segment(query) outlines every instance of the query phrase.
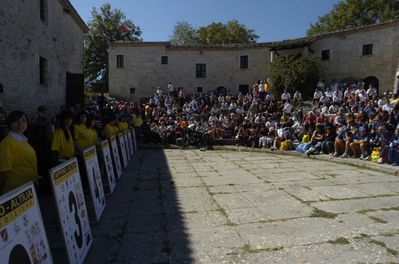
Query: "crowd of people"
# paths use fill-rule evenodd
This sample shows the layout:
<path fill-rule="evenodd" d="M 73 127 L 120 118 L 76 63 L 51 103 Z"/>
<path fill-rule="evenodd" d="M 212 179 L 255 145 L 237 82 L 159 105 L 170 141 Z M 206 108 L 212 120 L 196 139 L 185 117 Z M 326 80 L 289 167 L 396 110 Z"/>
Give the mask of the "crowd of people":
<path fill-rule="evenodd" d="M 399 99 L 397 94 L 388 91 L 379 96 L 376 88 L 372 86 L 366 87 L 363 81 L 349 83 L 333 81 L 329 85 L 320 80 L 309 105 L 304 104 L 301 92 L 296 90 L 292 95 L 287 89 L 278 95 L 271 92 L 269 79 L 254 82 L 251 90 L 245 93 L 232 94 L 228 91 L 221 93 L 216 92 L 187 94 L 183 88 L 176 89 L 170 82 L 165 89 L 158 87 L 153 95 L 143 104 L 120 101 L 107 101 L 103 95 L 92 98 L 87 106 L 79 106 L 65 108 L 58 114 L 54 123 L 48 119 L 46 106 L 39 106 L 35 115 L 31 117 L 20 111 L 14 111 L 7 115 L 6 123 L 10 131 L 0 143 L 0 192 L 4 193 L 30 180 L 38 180 L 51 167 L 82 153 L 84 149 L 131 127 L 135 129 L 138 141 L 146 143 L 173 144 L 184 146 L 191 144 L 205 148 L 216 140 L 225 139 L 235 142 L 237 146 L 286 150 L 295 149 L 308 155 L 323 154 L 344 158 L 357 158 L 395 165 L 399 165 Z"/>

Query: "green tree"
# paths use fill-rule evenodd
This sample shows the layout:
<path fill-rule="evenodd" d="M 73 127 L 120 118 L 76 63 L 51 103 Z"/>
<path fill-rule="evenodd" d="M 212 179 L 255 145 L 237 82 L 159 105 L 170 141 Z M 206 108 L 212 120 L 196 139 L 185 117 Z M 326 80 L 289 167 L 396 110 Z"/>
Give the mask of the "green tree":
<path fill-rule="evenodd" d="M 181 22 L 177 22 L 175 26 L 174 27 L 172 35 L 170 37 L 170 41 L 172 45 L 181 46 L 191 46 L 197 44 L 198 41 L 197 36 L 197 32 L 188 22 L 182 21 Z"/>
<path fill-rule="evenodd" d="M 399 1 L 395 0 L 346 0 L 336 4 L 330 12 L 323 16 L 319 17 L 317 22 L 311 25 L 307 32 L 308 35 L 314 35 L 339 30 L 375 24 L 396 18 L 399 18 Z"/>
<path fill-rule="evenodd" d="M 317 65 L 314 60 L 297 55 L 292 55 L 287 57 L 280 57 L 275 60 L 271 65 L 271 83 L 272 91 L 276 94 L 281 94 L 286 88 L 289 92 L 293 93 L 298 89 L 305 98 L 312 94 L 313 91 L 316 86 L 319 79 L 319 73 Z"/>
<path fill-rule="evenodd" d="M 172 35 L 170 39 L 171 43 L 175 45 L 188 45 L 211 44 L 234 44 L 255 43 L 259 36 L 255 34 L 255 30 L 247 29 L 245 25 L 240 24 L 235 20 L 231 20 L 225 24 L 221 23 L 212 23 L 207 26 L 196 29 L 186 22 L 180 22 L 175 25 Z"/>
<path fill-rule="evenodd" d="M 87 86 L 96 90 L 107 92 L 108 90 L 108 75 L 109 71 L 108 66 L 108 43 L 116 41 L 141 41 L 140 37 L 141 33 L 140 28 L 134 24 L 131 20 L 127 19 L 122 11 L 118 9 L 111 10 L 111 4 L 104 4 L 99 11 L 95 8 L 92 9 L 92 16 L 91 20 L 88 24 L 89 30 L 85 37 L 84 58 L 84 62 L 85 66 L 84 70 Z"/>

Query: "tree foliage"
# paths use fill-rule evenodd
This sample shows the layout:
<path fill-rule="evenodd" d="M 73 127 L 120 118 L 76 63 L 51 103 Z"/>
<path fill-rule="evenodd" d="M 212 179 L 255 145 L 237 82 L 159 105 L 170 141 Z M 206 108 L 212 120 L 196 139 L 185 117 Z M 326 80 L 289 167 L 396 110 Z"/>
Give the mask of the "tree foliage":
<path fill-rule="evenodd" d="M 399 18 L 399 1 L 395 0 L 345 0 L 335 5 L 333 9 L 330 12 L 323 16 L 319 17 L 316 23 L 311 25 L 307 32 L 308 35 L 314 35 L 339 30 L 375 24 L 396 18 Z"/>
<path fill-rule="evenodd" d="M 282 93 L 285 89 L 292 93 L 296 90 L 300 90 L 303 96 L 312 94 L 313 90 L 316 86 L 319 79 L 319 73 L 317 65 L 315 61 L 309 58 L 304 57 L 297 55 L 293 55 L 286 57 L 280 57 L 276 59 L 271 65 L 271 86 L 273 91 L 277 94 Z"/>
<path fill-rule="evenodd" d="M 140 28 L 134 24 L 131 20 L 127 19 L 122 11 L 118 9 L 111 10 L 111 4 L 104 4 L 99 11 L 95 8 L 93 8 L 91 13 L 92 17 L 88 25 L 89 30 L 85 37 L 84 58 L 85 69 L 84 69 L 87 86 L 103 91 L 108 91 L 108 43 L 116 41 L 141 41 L 140 37 L 141 33 Z"/>
<path fill-rule="evenodd" d="M 215 44 L 232 44 L 255 43 L 259 36 L 255 34 L 255 30 L 247 29 L 245 25 L 239 24 L 237 20 L 230 20 L 226 24 L 220 23 L 212 23 L 207 26 L 196 29 L 192 27 L 189 23 L 185 22 L 178 22 L 174 27 L 172 35 L 170 39 L 171 43 L 175 45 L 184 45 Z"/>
<path fill-rule="evenodd" d="M 172 36 L 170 37 L 170 41 L 172 45 L 183 46 L 188 46 L 195 45 L 197 42 L 197 31 L 188 23 L 184 21 L 180 22 L 177 22 L 173 30 Z"/>

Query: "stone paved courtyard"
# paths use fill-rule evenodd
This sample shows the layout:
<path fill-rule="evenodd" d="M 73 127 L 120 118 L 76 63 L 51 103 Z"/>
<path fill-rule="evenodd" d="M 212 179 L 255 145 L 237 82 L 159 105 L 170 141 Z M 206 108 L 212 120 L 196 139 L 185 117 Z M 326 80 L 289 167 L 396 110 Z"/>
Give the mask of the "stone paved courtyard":
<path fill-rule="evenodd" d="M 94 243 L 85 262 L 94 264 L 103 263 L 399 263 L 399 177 L 340 164 L 297 157 L 259 153 L 214 151 L 145 149 L 139 151 L 134 157 L 113 195 L 109 199 L 101 222 L 93 227 Z"/>

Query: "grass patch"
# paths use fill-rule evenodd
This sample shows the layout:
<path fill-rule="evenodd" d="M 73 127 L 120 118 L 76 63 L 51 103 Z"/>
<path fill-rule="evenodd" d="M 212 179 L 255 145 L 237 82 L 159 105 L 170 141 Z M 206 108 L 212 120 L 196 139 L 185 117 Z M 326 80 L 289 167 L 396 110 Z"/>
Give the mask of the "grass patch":
<path fill-rule="evenodd" d="M 254 254 L 264 252 L 269 252 L 281 250 L 284 248 L 282 247 L 278 247 L 264 248 L 260 248 L 258 249 L 254 248 L 249 244 L 245 244 L 244 246 L 240 248 L 240 251 L 243 253 L 250 253 Z"/>
<path fill-rule="evenodd" d="M 388 207 L 388 208 L 372 209 L 363 209 L 356 211 L 358 212 L 356 213 L 365 214 L 369 212 L 386 211 L 399 211 L 399 207 Z"/>
<path fill-rule="evenodd" d="M 229 226 L 234 227 L 238 225 L 239 224 L 235 223 L 228 219 L 225 224 L 227 226 Z"/>
<path fill-rule="evenodd" d="M 311 217 L 326 218 L 330 219 L 334 219 L 337 215 L 338 214 L 333 213 L 318 209 L 314 209 L 312 215 L 309 216 Z"/>
<path fill-rule="evenodd" d="M 350 243 L 347 239 L 343 237 L 340 237 L 335 240 L 328 241 L 328 243 L 335 245 L 345 245 Z"/>
<path fill-rule="evenodd" d="M 369 216 L 370 219 L 377 223 L 384 223 L 382 224 L 388 223 L 388 222 L 380 218 L 373 216 Z"/>
<path fill-rule="evenodd" d="M 392 249 L 387 247 L 385 243 L 385 242 L 377 240 L 371 239 L 370 238 L 370 243 L 372 243 L 382 247 L 386 249 L 387 252 L 395 256 L 397 256 L 399 253 L 398 251 Z"/>

